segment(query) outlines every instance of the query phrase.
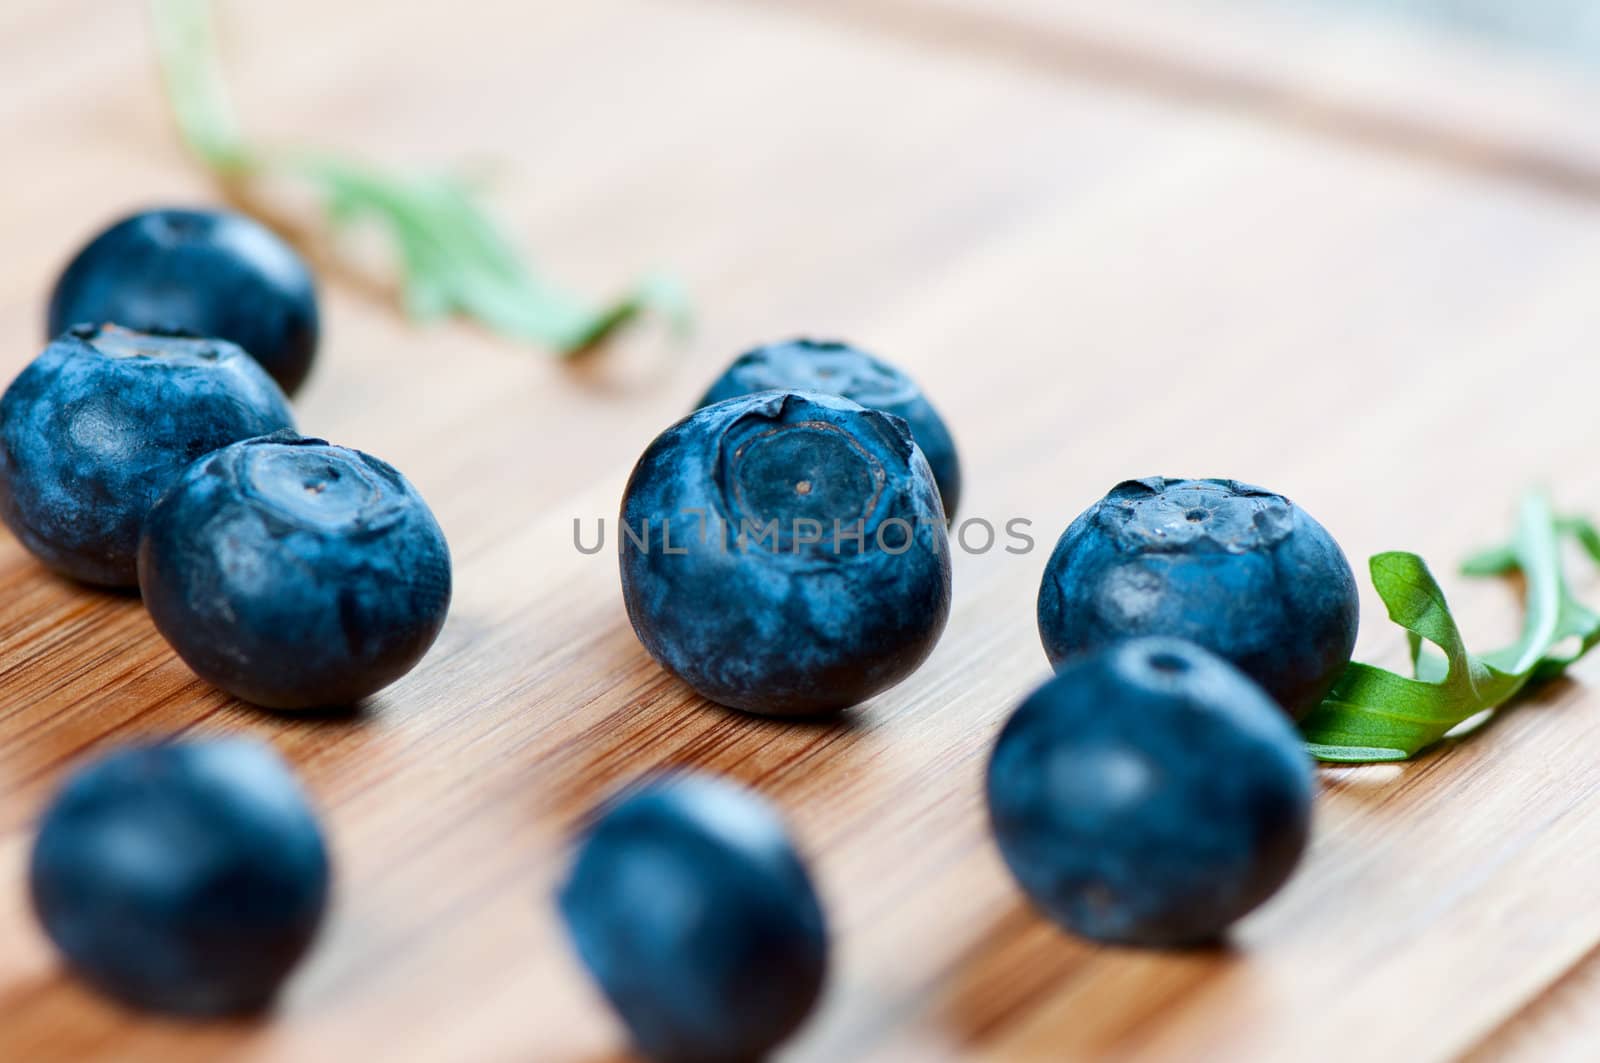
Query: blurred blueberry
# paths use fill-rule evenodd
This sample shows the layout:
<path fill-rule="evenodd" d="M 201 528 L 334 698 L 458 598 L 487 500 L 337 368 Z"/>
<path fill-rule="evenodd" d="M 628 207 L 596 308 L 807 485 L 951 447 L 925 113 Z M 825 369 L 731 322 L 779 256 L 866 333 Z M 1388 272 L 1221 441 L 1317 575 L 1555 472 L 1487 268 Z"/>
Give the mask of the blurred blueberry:
<path fill-rule="evenodd" d="M 955 515 L 961 491 L 961 469 L 954 441 L 943 420 L 924 396 L 920 387 L 900 370 L 851 345 L 836 341 L 796 339 L 758 347 L 738 357 L 710 388 L 698 404 L 699 408 L 731 398 L 767 390 L 811 391 L 843 396 L 865 407 L 905 418 L 933 473 L 947 518 Z"/>
<path fill-rule="evenodd" d="M 622 505 L 621 574 L 626 606 L 636 634 L 654 659 L 710 700 L 746 711 L 779 715 L 826 713 L 857 704 L 907 677 L 931 653 L 949 614 L 951 573 L 944 519 L 930 471 L 903 420 L 830 394 L 770 391 L 707 406 L 663 432 L 642 455 L 627 486 Z"/>
<path fill-rule="evenodd" d="M 227 739 L 128 747 L 101 757 L 76 770 L 46 809 L 32 853 L 29 883 L 36 916 L 73 971 L 101 991 L 135 1008 L 206 1017 L 252 1011 L 266 1006 L 310 945 L 321 921 L 329 889 L 329 862 L 321 830 L 294 775 L 272 749 L 251 740 Z"/>
<path fill-rule="evenodd" d="M 1048 658 L 1058 668 L 1075 656 L 1132 636 L 1161 635 L 1185 638 L 1223 657 L 1264 687 L 1295 720 L 1318 705 L 1349 661 L 1356 639 L 1359 603 L 1355 578 L 1339 546 L 1321 525 L 1283 496 L 1231 480 L 1177 480 L 1158 477 L 1122 483 L 1072 522 L 1058 542 L 1046 568 L 1038 600 L 1038 626 Z"/>
<path fill-rule="evenodd" d="M 238 440 L 293 427 L 293 419 L 281 390 L 240 348 L 224 341 L 137 333 L 113 326 L 72 328 L 49 345 L 11 384 L 0 400 L 0 516 L 26 547 L 54 570 L 85 582 L 126 587 L 136 583 L 135 559 L 141 525 L 152 504 L 188 464 L 208 452 Z"/>
<path fill-rule="evenodd" d="M 1024 890 L 1046 914 L 1072 932 L 1099 941 L 1161 947 L 1207 943 L 1274 893 L 1294 870 L 1308 839 L 1313 791 L 1312 770 L 1296 730 L 1261 689 L 1223 660 L 1182 640 L 1144 637 L 1079 657 L 1026 699 L 1004 727 L 988 766 L 987 793 L 992 826 L 1003 857 Z"/>
<path fill-rule="evenodd" d="M 217 209 L 162 209 L 143 212 L 116 222 L 79 251 L 58 280 L 47 312 L 49 334 L 55 336 L 74 324 L 112 324 L 143 331 L 175 331 L 232 341 L 256 359 L 287 393 L 295 392 L 309 372 L 318 341 L 318 311 L 313 278 L 300 256 L 270 230 L 244 215 Z"/>
<path fill-rule="evenodd" d="M 192 465 L 150 513 L 139 553 L 139 584 L 155 626 L 199 677 L 246 701 L 276 709 L 302 709 L 351 705 L 403 676 L 422 658 L 443 626 L 451 595 L 451 563 L 444 536 L 424 500 L 397 470 L 361 452 L 285 433 L 228 446 Z"/>
<path fill-rule="evenodd" d="M 679 775 L 654 780 L 604 810 L 582 838 L 570 874 L 558 894 L 558 905 L 579 955 L 625 1023 L 639 1051 L 663 1063 L 738 1063 L 758 1059 L 793 1033 L 811 1011 L 821 992 L 827 965 L 828 940 L 823 912 L 806 870 L 776 812 L 763 799 L 735 785 L 704 777 Z"/>

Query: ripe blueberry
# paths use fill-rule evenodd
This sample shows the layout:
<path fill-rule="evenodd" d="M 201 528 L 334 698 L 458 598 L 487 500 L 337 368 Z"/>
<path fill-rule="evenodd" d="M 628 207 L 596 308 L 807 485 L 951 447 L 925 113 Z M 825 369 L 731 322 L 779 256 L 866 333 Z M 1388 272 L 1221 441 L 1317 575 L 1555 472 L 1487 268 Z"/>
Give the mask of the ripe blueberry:
<path fill-rule="evenodd" d="M 1319 703 L 1348 663 L 1355 644 L 1359 603 L 1354 574 L 1337 544 L 1321 525 L 1283 496 L 1231 480 L 1178 480 L 1159 477 L 1122 483 L 1073 522 L 1059 540 L 1045 570 L 1038 601 L 1038 626 L 1048 658 L 1058 668 L 1074 656 L 1135 635 L 1164 635 L 1187 639 L 1225 658 L 1266 689 L 1292 718 L 1300 719 Z"/>
<path fill-rule="evenodd" d="M 1311 767 L 1295 729 L 1260 688 L 1220 658 L 1182 640 L 1142 637 L 1077 658 L 1025 700 L 1004 727 L 988 766 L 987 792 L 991 823 L 1003 857 L 1025 892 L 1053 919 L 1078 935 L 1101 941 L 1161 947 L 1205 943 L 1275 893 L 1297 864 L 1308 838 L 1313 787 Z"/>
<path fill-rule="evenodd" d="M 270 230 L 244 215 L 222 210 L 161 209 L 140 213 L 114 223 L 79 251 L 58 280 L 49 305 L 48 328 L 52 336 L 75 324 L 115 324 L 138 330 L 175 331 L 230 340 L 255 358 L 287 393 L 293 394 L 309 372 L 318 340 L 318 313 L 313 278 L 300 256 Z"/>
<path fill-rule="evenodd" d="M 777 813 L 761 798 L 732 784 L 704 777 L 672 776 L 650 783 L 603 812 L 581 840 L 570 874 L 558 895 L 559 908 L 578 953 L 622 1019 L 643 1055 L 665 1063 L 742 1063 L 763 1057 L 801 1024 L 818 998 L 826 974 L 828 942 L 823 912 L 808 875 Z"/>
<path fill-rule="evenodd" d="M 951 574 L 944 520 L 931 473 L 903 420 L 830 394 L 768 391 L 707 406 L 663 432 L 642 455 L 626 488 L 621 512 L 620 563 L 625 603 L 635 631 L 650 655 L 706 698 L 744 711 L 780 715 L 824 713 L 857 704 L 908 676 L 931 653 L 949 615 Z"/>
<path fill-rule="evenodd" d="M 900 370 L 857 348 L 841 342 L 798 339 L 759 347 L 740 356 L 712 385 L 698 405 L 702 407 L 731 398 L 771 389 L 810 391 L 840 395 L 864 406 L 905 418 L 935 477 L 947 518 L 955 515 L 961 490 L 961 470 L 953 438 L 942 418 L 924 396 L 920 387 Z"/>
<path fill-rule="evenodd" d="M 0 516 L 27 548 L 56 571 L 85 582 L 127 587 L 136 583 L 135 558 L 141 524 L 152 504 L 186 466 L 202 455 L 234 441 L 292 427 L 293 419 L 282 393 L 261 368 L 234 345 L 225 341 L 135 333 L 111 325 L 73 327 L 49 345 L 12 383 L 0 399 Z"/>
<path fill-rule="evenodd" d="M 328 857 L 320 828 L 294 775 L 270 748 L 245 739 L 176 742 L 120 749 L 75 771 L 44 813 L 31 858 L 30 883 L 34 912 L 72 970 L 97 989 L 134 1007 L 206 1017 L 263 1008 L 309 947 L 321 920 L 329 888 Z"/>
<path fill-rule="evenodd" d="M 404 675 L 421 659 L 443 626 L 451 594 L 451 565 L 445 538 L 425 502 L 400 472 L 364 453 L 285 433 L 226 446 L 192 465 L 150 512 L 138 556 L 139 584 L 155 626 L 199 677 L 246 701 L 280 710 L 351 705 Z"/>

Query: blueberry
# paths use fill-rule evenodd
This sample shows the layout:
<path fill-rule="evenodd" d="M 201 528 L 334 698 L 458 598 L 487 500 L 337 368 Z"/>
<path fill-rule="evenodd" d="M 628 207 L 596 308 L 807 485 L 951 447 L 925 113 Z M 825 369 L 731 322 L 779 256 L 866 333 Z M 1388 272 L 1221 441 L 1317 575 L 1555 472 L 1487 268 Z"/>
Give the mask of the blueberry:
<path fill-rule="evenodd" d="M 1260 688 L 1226 662 L 1189 642 L 1143 637 L 1079 657 L 1026 699 L 1004 727 L 988 765 L 987 794 L 992 826 L 1003 857 L 1025 892 L 1054 920 L 1080 936 L 1107 942 L 1162 947 L 1206 943 L 1276 892 L 1295 867 L 1308 840 L 1313 786 L 1310 764 L 1294 728 Z"/>
<path fill-rule="evenodd" d="M 122 219 L 96 236 L 74 257 L 57 282 L 48 310 L 48 333 L 53 336 L 76 324 L 114 324 L 145 331 L 178 331 L 230 340 L 255 357 L 287 393 L 293 394 L 309 373 L 318 340 L 318 312 L 313 278 L 300 256 L 273 232 L 246 216 L 223 210 L 160 209 Z"/>
<path fill-rule="evenodd" d="M 117 750 L 74 772 L 44 813 L 31 858 L 30 887 L 36 915 L 72 970 L 102 992 L 135 1007 L 176 1014 L 207 1016 L 253 1011 L 265 1006 L 314 940 L 329 892 L 329 864 L 322 833 L 292 772 L 270 748 L 249 740 L 229 739 L 136 746 Z"/>
<path fill-rule="evenodd" d="M 230 442 L 292 427 L 293 419 L 281 390 L 238 347 L 223 341 L 135 333 L 115 327 L 75 327 L 50 344 L 12 383 L 0 399 L 0 516 L 27 548 L 59 573 L 90 583 L 129 587 L 136 582 L 135 561 L 140 527 L 151 505 L 191 461 Z"/>
<path fill-rule="evenodd" d="M 193 464 L 149 514 L 138 557 L 139 584 L 155 626 L 199 677 L 246 701 L 276 709 L 302 709 L 351 705 L 406 674 L 423 656 L 443 626 L 451 595 L 451 564 L 444 536 L 423 499 L 397 470 L 364 453 L 285 433 L 228 446 Z"/>
<path fill-rule="evenodd" d="M 1231 480 L 1181 480 L 1156 478 L 1124 482 L 1072 522 L 1058 542 L 1046 568 L 1038 600 L 1038 626 L 1048 658 L 1058 668 L 1075 656 L 1132 636 L 1163 635 L 1188 639 L 1227 659 L 1266 689 L 1295 720 L 1303 717 L 1320 702 L 1349 661 L 1356 639 L 1359 601 L 1353 572 L 1337 544 L 1321 525 L 1283 496 Z"/>
<path fill-rule="evenodd" d="M 915 382 L 898 369 L 857 348 L 843 342 L 799 339 L 759 347 L 740 356 L 712 385 L 698 405 L 702 406 L 764 390 L 798 390 L 840 395 L 863 406 L 900 416 L 908 422 L 913 436 L 932 469 L 947 517 L 955 515 L 961 491 L 961 470 L 953 438 L 946 425 Z"/>
<path fill-rule="evenodd" d="M 903 420 L 830 394 L 769 391 L 707 406 L 662 433 L 638 460 L 622 502 L 620 550 L 622 586 L 629 617 L 648 653 L 703 696 L 732 708 L 774 715 L 821 714 L 857 704 L 908 676 L 930 653 L 949 615 L 951 570 L 943 516 L 930 471 Z"/>
<path fill-rule="evenodd" d="M 638 1049 L 649 1058 L 670 1063 L 739 1063 L 760 1058 L 792 1033 L 813 1009 L 826 975 L 828 943 L 823 912 L 807 872 L 776 812 L 760 797 L 731 784 L 699 776 L 673 776 L 653 781 L 605 810 L 582 838 L 570 874 L 558 895 L 559 908 L 578 953 L 626 1025 Z"/>

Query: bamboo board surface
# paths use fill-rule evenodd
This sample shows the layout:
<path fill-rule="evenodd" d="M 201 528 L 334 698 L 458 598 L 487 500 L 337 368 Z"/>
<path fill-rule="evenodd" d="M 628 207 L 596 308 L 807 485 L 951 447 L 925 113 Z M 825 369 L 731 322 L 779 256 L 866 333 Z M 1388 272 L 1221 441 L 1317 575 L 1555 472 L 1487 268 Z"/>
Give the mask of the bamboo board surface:
<path fill-rule="evenodd" d="M 435 508 L 456 555 L 457 595 L 446 631 L 425 663 L 352 720 L 294 720 L 247 709 L 199 683 L 169 652 L 135 602 L 52 579 L 7 536 L 0 543 L 0 1058 L 623 1060 L 623 1039 L 567 949 L 548 902 L 572 825 L 595 802 L 642 771 L 692 764 L 751 784 L 782 805 L 811 859 L 836 932 L 833 976 L 820 1012 L 786 1054 L 791 1060 L 1333 1059 L 1582 1058 L 1600 1027 L 1600 699 L 1595 661 L 1475 737 L 1403 766 L 1322 769 L 1315 844 L 1300 874 L 1221 951 L 1168 955 L 1095 949 L 1061 936 L 1023 904 L 986 836 L 981 769 L 1000 720 L 1048 672 L 1033 626 L 1034 597 L 1050 544 L 1069 518 L 1122 478 L 1154 474 L 1236 477 L 1284 491 L 1327 524 L 1356 564 L 1379 549 L 1417 549 L 1439 568 L 1506 534 L 1521 490 L 1548 482 L 1563 508 L 1596 512 L 1600 183 L 1593 179 L 1592 88 L 1523 58 L 1387 35 L 1373 78 L 1417 93 L 1328 97 L 1329 39 L 1304 14 L 1270 23 L 1218 5 L 1215 40 L 1231 25 L 1271 61 L 1254 68 L 1198 37 L 1193 54 L 1176 54 L 1169 23 L 1077 2 L 598 0 L 583 4 L 228 4 L 234 87 L 253 131 L 413 165 L 494 162 L 494 203 L 564 284 L 598 293 L 665 263 L 696 293 L 701 327 L 681 351 L 641 339 L 569 368 L 461 325 L 411 328 L 372 271 L 326 266 L 324 354 L 296 410 L 303 430 L 371 451 L 403 469 Z M 1032 520 L 1037 550 L 956 555 L 956 606 L 942 644 L 915 677 L 830 726 L 745 718 L 700 702 L 649 662 L 626 625 L 613 556 L 575 550 L 572 522 L 611 521 L 631 460 L 746 345 L 805 331 L 849 336 L 910 368 L 952 422 L 968 474 L 962 517 Z M 70 762 L 105 743 L 169 732 L 259 734 L 291 758 L 324 812 L 338 867 L 336 902 L 321 942 L 268 1020 L 206 1027 L 151 1021 L 111 1007 L 66 979 L 28 914 L 22 882 L 33 817 Z M 11 0 L 0 14 L 0 130 L 11 147 L 0 199 L 0 359 L 7 377 L 38 352 L 45 292 L 67 253 L 111 216 L 140 205 L 216 198 L 172 142 L 136 5 Z M 1472 644 L 1501 640 L 1517 619 L 1510 590 L 1445 578 Z M 1404 643 L 1369 593 L 1358 654 L 1398 667 Z M 1419 109 L 1460 63 L 1474 72 L 1453 109 Z M 1196 91 L 1220 62 L 1251 91 Z"/>

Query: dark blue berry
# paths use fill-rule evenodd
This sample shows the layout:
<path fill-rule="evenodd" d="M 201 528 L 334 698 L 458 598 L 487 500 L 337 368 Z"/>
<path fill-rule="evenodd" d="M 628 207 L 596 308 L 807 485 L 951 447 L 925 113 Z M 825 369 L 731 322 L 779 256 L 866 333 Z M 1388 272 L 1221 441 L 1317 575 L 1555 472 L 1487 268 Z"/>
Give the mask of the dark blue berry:
<path fill-rule="evenodd" d="M 99 234 L 74 257 L 57 282 L 49 305 L 48 330 L 53 337 L 74 324 L 114 324 L 143 331 L 177 331 L 232 341 L 254 357 L 288 394 L 295 392 L 309 372 L 318 342 L 318 311 L 313 278 L 300 256 L 274 233 L 248 217 L 223 209 L 163 209 L 143 212 L 121 220 Z"/>
<path fill-rule="evenodd" d="M 58 572 L 86 582 L 128 587 L 136 583 L 135 558 L 142 521 L 157 498 L 194 459 L 232 442 L 294 426 L 283 392 L 241 349 L 225 341 L 135 333 L 116 327 L 70 329 L 45 349 L 11 384 L 0 400 L 0 516 L 29 550 Z"/>
<path fill-rule="evenodd" d="M 150 513 L 138 557 L 139 583 L 156 628 L 200 677 L 241 699 L 271 708 L 300 709 L 351 705 L 404 675 L 423 657 L 444 623 L 451 595 L 451 563 L 444 536 L 422 497 L 398 471 L 365 453 L 286 433 L 227 446 L 192 465 Z"/>
<path fill-rule="evenodd" d="M 955 515 L 961 491 L 961 470 L 955 443 L 946 425 L 915 382 L 898 369 L 857 348 L 841 342 L 797 339 L 759 347 L 740 356 L 712 385 L 698 405 L 702 407 L 720 401 L 765 390 L 798 390 L 840 395 L 864 406 L 905 418 L 934 475 L 947 517 Z"/>
<path fill-rule="evenodd" d="M 949 615 L 951 570 L 943 515 L 930 471 L 903 420 L 833 395 L 771 391 L 706 406 L 661 434 L 639 460 L 623 497 L 620 544 L 622 584 L 628 613 L 641 642 L 655 659 L 709 700 L 746 711 L 782 715 L 830 712 L 859 703 L 908 676 L 931 653 Z"/>
<path fill-rule="evenodd" d="M 323 915 L 329 888 L 329 863 L 322 833 L 295 777 L 273 750 L 250 740 L 228 739 L 129 747 L 101 757 L 74 772 L 44 813 L 31 858 L 30 883 L 34 912 L 72 970 L 97 989 L 133 1007 L 187 1015 L 210 1016 L 252 1011 L 265 1007 L 311 944 Z"/>
<path fill-rule="evenodd" d="M 809 877 L 778 815 L 763 799 L 731 784 L 703 777 L 675 776 L 654 781 L 604 811 L 581 839 L 569 877 L 558 893 L 559 906 L 576 949 L 627 1027 L 639 1051 L 663 1063 L 743 1063 L 763 1057 L 801 1025 L 820 995 L 827 967 L 828 940 L 823 912 Z"/>
<path fill-rule="evenodd" d="M 1209 942 L 1273 894 L 1294 870 L 1308 839 L 1313 788 L 1310 762 L 1291 723 L 1257 685 L 1218 657 L 1182 640 L 1147 637 L 1078 657 L 1025 700 L 1004 727 L 988 766 L 987 791 L 991 822 L 1003 857 L 1025 891 L 1051 918 L 1076 934 L 1100 941 L 1150 946 L 1181 946 Z"/>
<path fill-rule="evenodd" d="M 1348 663 L 1356 640 L 1359 602 L 1355 578 L 1339 546 L 1321 525 L 1283 496 L 1231 480 L 1178 480 L 1159 477 L 1122 483 L 1068 526 L 1047 564 L 1038 601 L 1038 625 L 1047 656 L 1057 668 L 1075 656 L 1133 636 L 1162 635 L 1188 639 L 1228 660 L 1266 689 L 1293 718 L 1300 719 L 1319 703 Z"/>

